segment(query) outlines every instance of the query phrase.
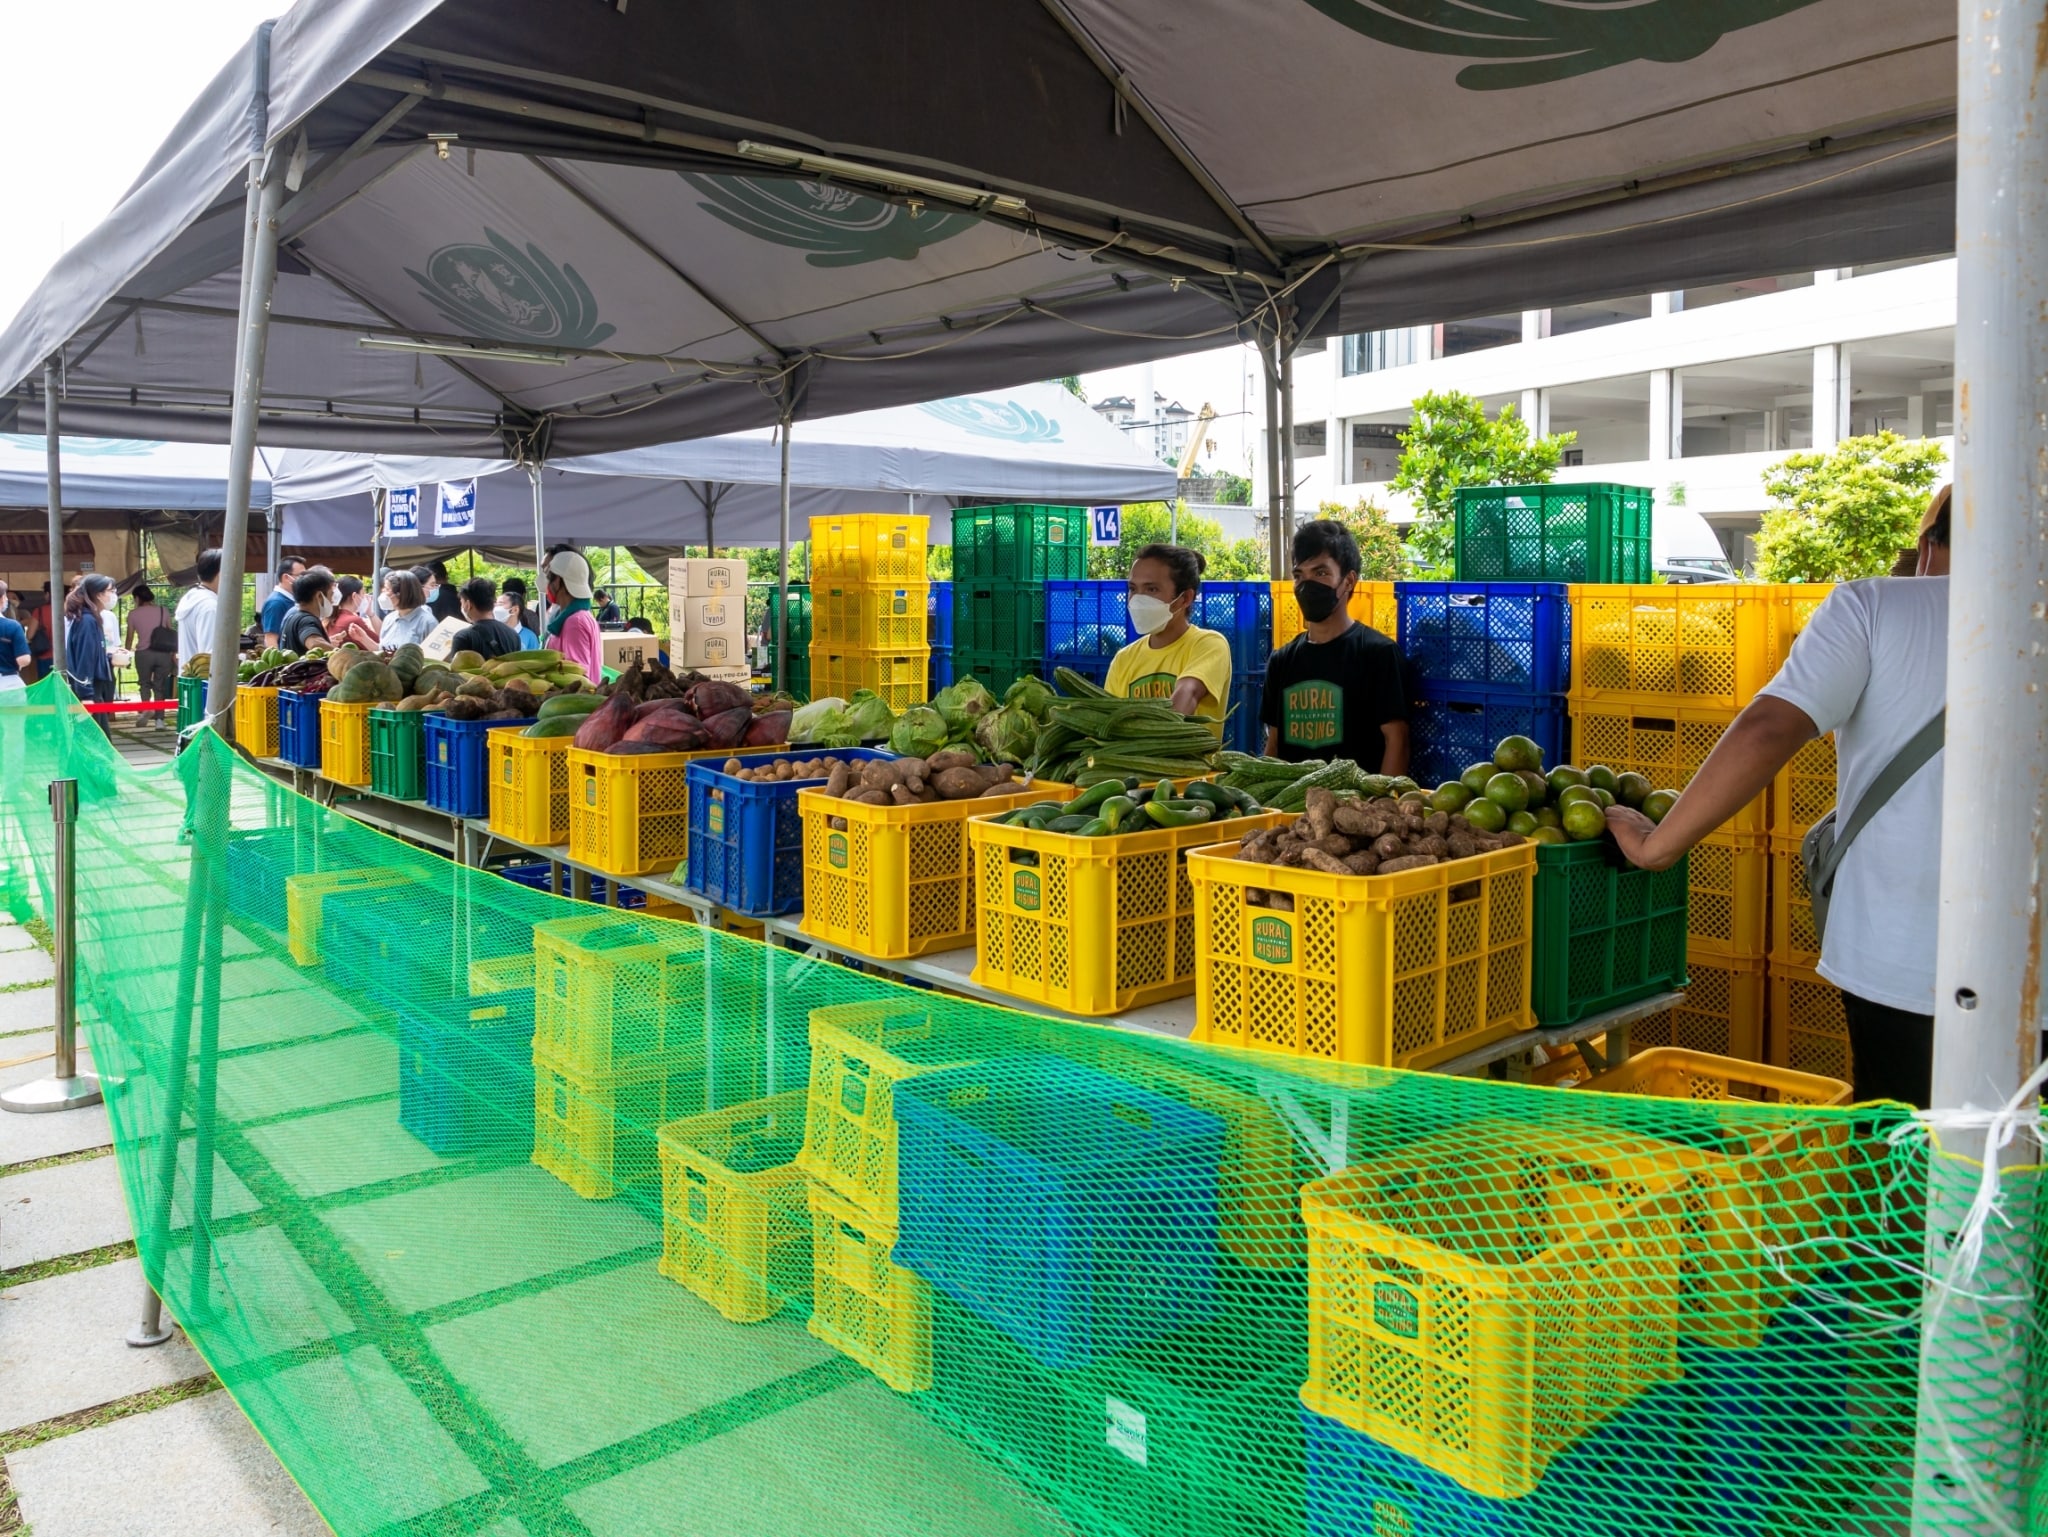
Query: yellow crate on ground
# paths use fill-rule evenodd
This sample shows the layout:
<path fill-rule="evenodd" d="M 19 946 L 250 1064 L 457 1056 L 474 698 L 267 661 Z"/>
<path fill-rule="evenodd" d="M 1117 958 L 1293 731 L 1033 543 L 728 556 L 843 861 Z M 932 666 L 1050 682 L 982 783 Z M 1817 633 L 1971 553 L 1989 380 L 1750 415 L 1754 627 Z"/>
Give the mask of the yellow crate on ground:
<path fill-rule="evenodd" d="M 234 696 L 233 722 L 235 742 L 255 757 L 276 759 L 280 752 L 280 729 L 277 700 L 278 689 L 274 687 L 254 688 L 241 685 Z"/>
<path fill-rule="evenodd" d="M 418 879 L 418 871 L 381 867 L 334 870 L 290 876 L 285 881 L 288 945 L 293 961 L 302 966 L 314 966 L 321 962 L 320 945 L 324 899 L 332 892 L 350 889 L 366 889 L 406 883 Z"/>
<path fill-rule="evenodd" d="M 1633 702 L 1651 706 L 1670 704 L 1735 711 L 1748 703 L 1775 672 L 1772 625 L 1777 588 L 1767 584 L 1703 583 L 1648 585 L 1573 584 L 1567 589 L 1571 611 L 1571 695 L 1587 703 Z"/>
<path fill-rule="evenodd" d="M 1701 1150 L 1702 1166 L 1683 1220 L 1686 1256 L 1681 1278 L 1681 1328 L 1686 1335 L 1717 1347 L 1747 1349 L 1759 1345 L 1787 1296 L 1842 1257 L 1838 1241 L 1851 1190 L 1847 1157 L 1852 1128 L 1845 1118 L 1818 1118 L 1750 1128 L 1717 1150 Z M 1675 1048 L 1646 1050 L 1591 1078 L 1583 1087 L 1590 1092 L 1644 1095 L 1701 1102 L 1746 1099 L 1791 1106 L 1836 1106 L 1850 1102 L 1850 1086 L 1844 1081 Z"/>
<path fill-rule="evenodd" d="M 809 1176 L 874 1221 L 892 1230 L 897 1224 L 897 1131 L 893 1108 L 893 1086 L 918 1074 L 971 1063 L 978 1058 L 941 1039 L 932 1011 L 911 999 L 900 1003 L 868 1002 L 828 1006 L 811 1011 L 809 1022 L 810 1062 L 807 1115 L 798 1165 Z"/>
<path fill-rule="evenodd" d="M 1572 694 L 1567 701 L 1572 725 L 1573 761 L 1583 768 L 1602 763 L 1618 772 L 1632 771 L 1645 775 L 1657 789 L 1683 790 L 1732 722 L 1737 712 L 1689 706 L 1591 702 Z M 1717 832 L 1761 834 L 1769 827 L 1768 791 L 1745 805 Z"/>
<path fill-rule="evenodd" d="M 687 763 L 698 759 L 731 757 L 732 749 L 616 755 L 570 747 L 565 764 L 569 857 L 614 875 L 660 874 L 686 864 L 688 833 Z"/>
<path fill-rule="evenodd" d="M 701 1054 L 691 1061 L 614 1074 L 584 1073 L 535 1043 L 535 1137 L 532 1161 L 585 1199 L 604 1200 L 657 1174 L 657 1137 L 660 1126 L 707 1109 L 705 1064 Z"/>
<path fill-rule="evenodd" d="M 700 929 L 603 909 L 590 915 L 547 921 L 534 926 L 535 1042 L 566 1065 L 593 1076 L 647 1068 L 703 1052 L 706 1027 L 706 941 Z"/>
<path fill-rule="evenodd" d="M 1632 1048 L 1675 1047 L 1752 1062 L 1763 1060 L 1766 1004 L 1765 963 L 1761 958 L 1714 957 L 1689 952 L 1685 1004 L 1635 1023 L 1629 1029 Z"/>
<path fill-rule="evenodd" d="M 829 647 L 814 643 L 810 651 L 812 698 L 849 698 L 863 688 L 879 696 L 897 714 L 928 699 L 930 649 L 926 646 L 868 649 L 839 646 Z"/>
<path fill-rule="evenodd" d="M 1682 1218 L 1700 1157 L 1671 1143 L 1522 1124 L 1478 1123 L 1425 1140 L 1397 1154 L 1311 1183 L 1301 1193 L 1309 1240 L 1309 1372 L 1302 1401 L 1491 1499 L 1516 1499 L 1532 1492 L 1553 1460 L 1647 1389 L 1676 1379 Z"/>
<path fill-rule="evenodd" d="M 551 847 L 565 843 L 569 836 L 567 755 L 571 746 L 571 737 L 527 738 L 522 727 L 493 729 L 487 733 L 489 791 L 488 825 L 492 833 L 525 845 Z"/>
<path fill-rule="evenodd" d="M 1195 894 L 1197 1041 L 1267 1049 L 1364 1065 L 1422 1068 L 1535 1026 L 1530 1002 L 1535 844 L 1525 845 L 1388 876 L 1354 876 L 1241 861 L 1233 843 L 1199 849 L 1187 859 Z"/>
<path fill-rule="evenodd" d="M 803 824 L 804 905 L 801 919 L 806 933 L 880 959 L 905 958 L 971 944 L 976 926 L 967 827 L 968 818 L 1047 800 L 1067 800 L 1077 793 L 1072 786 L 1047 784 L 1011 796 L 904 806 L 872 806 L 830 797 L 817 788 L 799 792 L 798 805 Z"/>
<path fill-rule="evenodd" d="M 1835 740 L 1831 732 L 1804 745 L 1775 777 L 1771 789 L 1772 835 L 1798 840 L 1837 803 L 1837 758 Z"/>
<path fill-rule="evenodd" d="M 1767 1060 L 1774 1065 L 1802 1073 L 1854 1083 L 1853 1059 L 1841 990 L 1810 968 L 1772 959 L 1768 964 L 1769 1020 Z"/>
<path fill-rule="evenodd" d="M 812 588 L 812 648 L 894 651 L 926 648 L 930 584 L 923 580 L 899 584 L 846 581 L 814 582 Z"/>
<path fill-rule="evenodd" d="M 931 1290 L 925 1281 L 889 1259 L 896 1235 L 826 1188 L 813 1184 L 808 1187 L 811 1227 L 813 1311 L 808 1323 L 809 1333 L 867 1368 L 891 1388 L 904 1393 L 922 1391 L 931 1385 Z"/>
<path fill-rule="evenodd" d="M 862 583 L 918 583 L 928 581 L 928 516 L 876 512 L 810 519 L 809 564 L 813 588 L 828 580 Z"/>
<path fill-rule="evenodd" d="M 534 985 L 535 959 L 531 952 L 471 961 L 467 974 L 469 992 L 474 995 L 487 995 L 500 992 L 529 989 Z"/>
<path fill-rule="evenodd" d="M 808 1182 L 793 1160 L 804 1136 L 805 1093 L 796 1090 L 667 1124 L 658 1133 L 658 1153 L 662 1172 L 664 1248 L 657 1270 L 696 1293 L 733 1323 L 754 1323 L 774 1316 L 790 1298 L 809 1291 L 811 1219 L 806 1196 Z"/>
<path fill-rule="evenodd" d="M 336 783 L 352 786 L 368 786 L 371 781 L 369 714 L 375 702 L 345 703 L 322 698 L 319 708 L 321 747 L 320 775 Z"/>
<path fill-rule="evenodd" d="M 1693 848 L 1688 859 L 1688 954 L 1749 958 L 1764 955 L 1769 931 L 1768 900 L 1771 859 L 1765 838 L 1756 834 L 1715 833 Z"/>
<path fill-rule="evenodd" d="M 1811 897 L 1807 883 L 1800 840 L 1774 837 L 1770 841 L 1772 874 L 1768 952 L 1770 959 L 1784 966 L 1813 968 L 1819 962 L 1819 938 L 1814 925 Z"/>
<path fill-rule="evenodd" d="M 1783 665 L 1795 641 L 1817 609 L 1834 590 L 1834 583 L 1789 583 L 1770 586 L 1773 672 Z"/>
<path fill-rule="evenodd" d="M 1283 814 L 1271 813 L 1231 821 L 1103 838 L 1085 838 L 1006 826 L 978 817 L 968 823 L 978 910 L 976 983 L 1078 1015 L 1104 1015 L 1194 992 L 1199 951 L 1187 854 L 1198 846 L 1290 820 Z"/>
<path fill-rule="evenodd" d="M 1359 581 L 1346 608 L 1353 619 L 1392 638 L 1398 638 L 1398 609 L 1394 583 Z M 1271 583 L 1273 622 L 1272 647 L 1276 650 L 1302 633 L 1305 626 L 1291 581 Z"/>

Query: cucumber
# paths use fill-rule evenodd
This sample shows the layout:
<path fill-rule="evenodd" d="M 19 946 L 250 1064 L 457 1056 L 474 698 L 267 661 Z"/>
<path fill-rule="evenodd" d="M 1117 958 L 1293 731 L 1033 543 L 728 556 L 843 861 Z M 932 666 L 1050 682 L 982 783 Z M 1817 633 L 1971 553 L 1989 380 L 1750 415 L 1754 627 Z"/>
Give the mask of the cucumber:
<path fill-rule="evenodd" d="M 560 714 L 550 717 L 544 714 L 523 730 L 521 736 L 529 738 L 553 738 L 573 736 L 583 722 L 584 717 L 579 714 Z"/>
<path fill-rule="evenodd" d="M 1053 819 L 1046 823 L 1042 830 L 1047 832 L 1072 835 L 1079 832 L 1100 819 L 1086 814 L 1068 814 Z"/>

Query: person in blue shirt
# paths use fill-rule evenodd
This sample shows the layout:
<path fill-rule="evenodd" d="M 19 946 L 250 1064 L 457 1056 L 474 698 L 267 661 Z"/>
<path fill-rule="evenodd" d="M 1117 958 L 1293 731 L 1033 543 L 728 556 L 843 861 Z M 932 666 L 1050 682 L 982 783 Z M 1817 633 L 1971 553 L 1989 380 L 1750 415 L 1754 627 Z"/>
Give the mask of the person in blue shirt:
<path fill-rule="evenodd" d="M 19 707 L 25 704 L 26 685 L 23 674 L 33 665 L 29 641 L 23 626 L 0 610 L 0 708 Z"/>
<path fill-rule="evenodd" d="M 103 573 L 90 573 L 81 577 L 64 601 L 65 670 L 72 688 L 86 702 L 111 702 L 115 697 L 114 679 L 101 614 L 115 601 L 115 582 Z"/>
<path fill-rule="evenodd" d="M 297 557 L 290 557 L 283 562 L 276 573 L 277 587 L 261 606 L 259 624 L 263 645 L 267 648 L 277 648 L 283 624 L 298 602 L 293 596 L 293 584 L 307 569 L 306 561 Z"/>

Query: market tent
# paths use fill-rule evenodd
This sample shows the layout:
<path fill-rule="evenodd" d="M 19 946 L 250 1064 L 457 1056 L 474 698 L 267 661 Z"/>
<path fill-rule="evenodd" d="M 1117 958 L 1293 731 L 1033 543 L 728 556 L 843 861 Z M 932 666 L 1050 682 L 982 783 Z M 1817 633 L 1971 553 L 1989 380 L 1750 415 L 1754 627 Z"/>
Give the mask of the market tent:
<path fill-rule="evenodd" d="M 60 442 L 64 507 L 74 510 L 221 512 L 227 504 L 228 454 L 223 446 L 66 436 Z M 0 508 L 44 508 L 47 493 L 45 440 L 41 435 L 0 434 Z M 250 506 L 264 509 L 272 504 L 267 464 L 259 457 L 259 478 L 251 480 Z"/>
<path fill-rule="evenodd" d="M 1059 385 L 1039 382 L 992 395 L 955 398 L 804 423 L 792 435 L 790 472 L 794 518 L 903 507 L 905 498 L 939 499 L 922 510 L 942 511 L 960 496 L 1075 504 L 1169 499 L 1178 488 L 1174 467 L 1147 459 L 1132 440 Z M 778 539 L 780 449 L 775 428 L 551 462 L 540 473 L 547 534 L 591 545 L 770 544 Z M 533 488 L 529 476 L 502 459 L 450 460 L 286 450 L 279 460 L 275 484 L 287 543 L 328 546 L 368 542 L 374 523 L 370 494 L 376 488 L 421 486 L 422 541 L 531 549 L 534 532 Z M 475 526 L 464 538 L 443 537 L 434 525 L 435 484 L 476 480 Z"/>

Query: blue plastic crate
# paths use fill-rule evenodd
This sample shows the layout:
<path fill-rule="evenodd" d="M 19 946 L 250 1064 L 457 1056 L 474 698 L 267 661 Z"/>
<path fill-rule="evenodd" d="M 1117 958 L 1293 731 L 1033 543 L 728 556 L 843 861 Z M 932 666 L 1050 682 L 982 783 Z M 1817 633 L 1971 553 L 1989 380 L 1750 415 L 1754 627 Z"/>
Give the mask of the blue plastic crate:
<path fill-rule="evenodd" d="M 1259 716 L 1263 698 L 1265 673 L 1261 670 L 1251 674 L 1233 673 L 1229 704 L 1231 708 L 1225 719 L 1222 744 L 1228 749 L 1252 755 L 1262 755 L 1266 729 Z"/>
<path fill-rule="evenodd" d="M 928 665 L 928 686 L 933 695 L 954 684 L 954 671 L 951 652 L 934 649 L 930 654 Z"/>
<path fill-rule="evenodd" d="M 505 865 L 497 872 L 503 877 L 523 886 L 552 894 L 552 870 L 547 862 Z M 642 890 L 621 885 L 616 906 L 624 911 L 645 908 L 646 896 Z M 595 904 L 607 904 L 609 899 L 609 884 L 603 876 L 592 875 L 589 880 L 590 890 L 589 900 Z M 565 884 L 564 896 L 569 895 Z"/>
<path fill-rule="evenodd" d="M 1220 1117 L 1056 1056 L 1015 1056 L 907 1078 L 893 1089 L 898 1138 L 899 1224 L 894 1259 L 1006 1334 L 1047 1367 L 1072 1369 L 1208 1321 L 1217 1308 L 1218 1174 L 1224 1125 Z"/>
<path fill-rule="evenodd" d="M 1127 612 L 1127 584 L 1121 581 L 1050 581 L 1045 584 L 1046 631 L 1045 668 L 1048 678 L 1056 666 L 1067 666 L 1091 676 L 1106 671 L 1109 660 L 1134 638 Z"/>
<path fill-rule="evenodd" d="M 1204 582 L 1196 594 L 1190 613 L 1191 624 L 1223 634 L 1229 640 L 1234 674 L 1263 674 L 1272 649 L 1273 621 L 1272 589 L 1271 582 Z"/>
<path fill-rule="evenodd" d="M 324 694 L 279 690 L 277 697 L 279 729 L 279 752 L 282 759 L 299 767 L 316 770 L 321 766 L 320 704 Z"/>
<path fill-rule="evenodd" d="M 824 783 L 819 779 L 760 782 L 744 780 L 722 772 L 725 760 L 702 760 L 685 766 L 690 819 L 687 887 L 733 912 L 752 917 L 778 916 L 801 907 L 803 898 L 802 826 L 797 807 L 798 790 Z M 855 748 L 818 752 L 809 749 L 739 755 L 739 765 L 747 767 L 787 757 L 842 759 L 851 762 L 893 758 L 893 753 L 877 749 Z"/>
<path fill-rule="evenodd" d="M 445 999 L 457 993 L 458 968 L 466 980 L 467 959 L 456 954 L 448 938 L 452 915 L 448 905 L 437 901 L 423 906 L 420 887 L 410 884 L 404 888 L 380 887 L 337 890 L 322 898 L 320 960 L 323 977 L 338 988 L 353 990 L 377 1004 L 396 1010 L 425 999 Z M 471 930 L 472 958 L 481 958 L 490 930 L 480 925 Z"/>
<path fill-rule="evenodd" d="M 1565 583 L 1404 582 L 1396 584 L 1398 639 L 1412 681 L 1534 694 L 1560 694 L 1570 689 L 1570 606 Z"/>
<path fill-rule="evenodd" d="M 941 650 L 950 651 L 953 643 L 953 583 L 949 581 L 936 581 L 929 584 L 927 615 L 927 645 L 935 653 Z"/>
<path fill-rule="evenodd" d="M 398 1009 L 399 1123 L 433 1152 L 444 1155 L 532 1145 L 535 1077 L 532 1061 L 533 999 L 531 988 L 431 1002 L 409 1002 Z"/>
<path fill-rule="evenodd" d="M 487 737 L 491 730 L 520 728 L 535 723 L 533 718 L 494 720 L 460 721 L 439 715 L 426 715 L 423 734 L 426 798 L 429 807 L 457 817 L 482 818 L 489 814 L 489 760 Z"/>
<path fill-rule="evenodd" d="M 283 936 L 287 930 L 286 880 L 297 872 L 296 833 L 291 827 L 229 832 L 224 861 L 230 910 Z"/>
<path fill-rule="evenodd" d="M 1458 777 L 1472 763 L 1491 760 L 1499 739 L 1512 734 L 1527 735 L 1540 746 L 1545 769 L 1567 761 L 1568 713 L 1563 695 L 1541 696 L 1431 685 L 1410 705 L 1411 777 L 1427 787 Z"/>

